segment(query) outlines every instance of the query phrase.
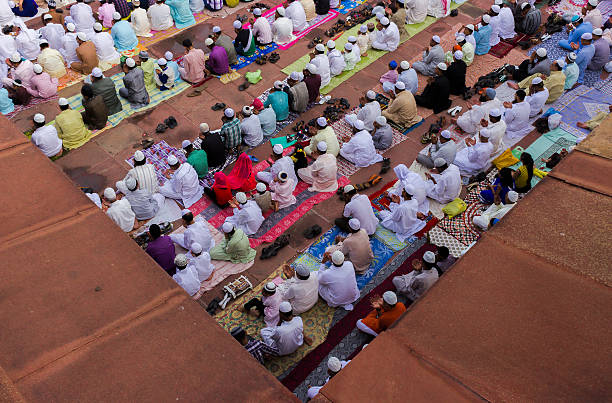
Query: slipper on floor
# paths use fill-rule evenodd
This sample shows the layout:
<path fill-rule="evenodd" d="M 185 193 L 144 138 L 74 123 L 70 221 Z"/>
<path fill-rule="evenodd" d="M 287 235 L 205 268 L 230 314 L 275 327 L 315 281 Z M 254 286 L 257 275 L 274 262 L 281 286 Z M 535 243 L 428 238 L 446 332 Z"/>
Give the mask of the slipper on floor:
<path fill-rule="evenodd" d="M 169 116 L 164 122 L 164 123 L 168 128 L 173 129 L 177 127 L 178 123 L 174 117 L 173 116 Z"/>
<path fill-rule="evenodd" d="M 154 143 L 155 142 L 151 139 L 144 139 L 146 140 L 142 140 L 141 145 L 143 149 L 146 149 L 151 147 Z"/>
<path fill-rule="evenodd" d="M 245 91 L 250 85 L 251 84 L 247 81 L 246 81 L 243 83 L 238 87 L 239 91 Z"/>
<path fill-rule="evenodd" d="M 226 104 L 222 103 L 217 103 L 210 108 L 214 111 L 218 111 L 222 109 L 226 108 Z"/>
<path fill-rule="evenodd" d="M 165 124 L 161 123 L 157 125 L 156 129 L 156 133 L 163 133 L 167 130 L 167 126 Z"/>
<path fill-rule="evenodd" d="M 373 175 L 369 178 L 368 183 L 372 186 L 373 186 L 379 183 L 382 179 L 382 177 L 378 175 Z"/>
<path fill-rule="evenodd" d="M 312 239 L 321 234 L 322 230 L 320 226 L 315 224 L 311 227 L 307 229 L 303 232 L 304 237 L 308 239 Z"/>
<path fill-rule="evenodd" d="M 203 90 L 197 89 L 191 92 L 192 93 L 187 94 L 187 97 L 195 97 L 201 95 L 202 91 Z"/>

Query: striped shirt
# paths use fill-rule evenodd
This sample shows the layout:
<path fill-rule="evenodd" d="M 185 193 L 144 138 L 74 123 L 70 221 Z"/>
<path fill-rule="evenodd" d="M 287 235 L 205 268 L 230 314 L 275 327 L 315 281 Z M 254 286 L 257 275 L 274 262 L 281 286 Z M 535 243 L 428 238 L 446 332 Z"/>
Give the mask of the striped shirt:
<path fill-rule="evenodd" d="M 242 139 L 241 135 L 241 131 L 240 120 L 237 118 L 232 119 L 234 120 L 224 123 L 221 129 L 220 134 L 224 140 L 225 148 L 229 150 L 234 148 L 241 144 Z"/>
<path fill-rule="evenodd" d="M 140 189 L 144 189 L 148 191 L 152 194 L 158 192 L 158 183 L 156 174 L 154 168 L 152 164 L 143 164 L 145 165 L 136 166 L 129 171 L 126 177 L 131 176 L 137 180 L 139 190 Z"/>
<path fill-rule="evenodd" d="M 521 27 L 524 34 L 530 35 L 534 35 L 540 26 L 541 24 L 541 14 L 540 10 L 536 9 L 531 9 L 525 17 Z"/>
<path fill-rule="evenodd" d="M 256 359 L 263 365 L 265 362 L 264 358 L 264 354 L 272 355 L 276 356 L 279 354 L 279 350 L 275 347 L 271 347 L 263 343 L 262 341 L 251 338 L 250 337 L 248 342 L 245 346 L 245 349 Z"/>

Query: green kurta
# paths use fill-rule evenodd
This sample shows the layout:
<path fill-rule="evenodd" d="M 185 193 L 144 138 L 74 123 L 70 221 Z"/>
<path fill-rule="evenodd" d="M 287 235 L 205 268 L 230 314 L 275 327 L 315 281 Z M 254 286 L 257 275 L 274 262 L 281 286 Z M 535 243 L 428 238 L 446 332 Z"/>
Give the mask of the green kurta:
<path fill-rule="evenodd" d="M 566 77 L 562 71 L 551 71 L 551 73 L 544 81 L 544 85 L 549 91 L 549 96 L 545 104 L 549 104 L 555 101 L 564 93 L 564 89 Z M 529 88 L 533 79 L 542 75 L 540 73 L 536 73 L 526 78 L 517 84 L 520 86 L 518 87 L 526 90 L 527 94 L 529 94 Z"/>
<path fill-rule="evenodd" d="M 217 245 L 210 249 L 210 256 L 212 260 L 219 260 L 230 261 L 233 263 L 247 263 L 253 261 L 256 255 L 256 251 L 250 247 L 249 239 L 241 229 L 236 229 L 234 235 L 228 240 L 225 236 L 220 244 Z"/>
<path fill-rule="evenodd" d="M 67 149 L 73 149 L 81 146 L 87 142 L 91 137 L 91 131 L 87 129 L 83 121 L 81 113 L 72 109 L 67 109 L 58 114 L 55 119 L 55 126 L 57 130 L 58 136 L 63 142 L 63 147 Z"/>
<path fill-rule="evenodd" d="M 145 85 L 147 92 L 151 93 L 151 91 L 157 89 L 157 85 L 154 78 L 155 74 L 155 61 L 152 59 L 147 59 L 146 61 L 142 62 L 140 66 L 144 73 L 144 79 Z"/>
<path fill-rule="evenodd" d="M 199 177 L 201 179 L 206 176 L 208 172 L 208 168 L 207 155 L 204 150 L 193 150 L 189 155 L 187 159 L 188 163 L 193 166 Z"/>

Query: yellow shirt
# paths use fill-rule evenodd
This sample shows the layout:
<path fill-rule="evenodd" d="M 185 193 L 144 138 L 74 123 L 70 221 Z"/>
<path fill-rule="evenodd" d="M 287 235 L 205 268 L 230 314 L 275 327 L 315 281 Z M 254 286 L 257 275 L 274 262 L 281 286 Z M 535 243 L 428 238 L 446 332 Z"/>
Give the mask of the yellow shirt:
<path fill-rule="evenodd" d="M 86 128 L 81 115 L 78 111 L 72 109 L 68 109 L 61 112 L 55 119 L 55 126 L 57 130 L 59 139 L 62 139 L 64 148 L 69 149 L 78 148 L 87 142 L 91 137 L 91 131 Z"/>
<path fill-rule="evenodd" d="M 63 77 L 66 73 L 66 69 L 64 64 L 64 60 L 60 52 L 54 49 L 50 48 L 46 48 L 39 54 L 37 59 L 37 63 L 40 64 L 44 71 L 48 73 L 52 77 L 59 78 Z"/>

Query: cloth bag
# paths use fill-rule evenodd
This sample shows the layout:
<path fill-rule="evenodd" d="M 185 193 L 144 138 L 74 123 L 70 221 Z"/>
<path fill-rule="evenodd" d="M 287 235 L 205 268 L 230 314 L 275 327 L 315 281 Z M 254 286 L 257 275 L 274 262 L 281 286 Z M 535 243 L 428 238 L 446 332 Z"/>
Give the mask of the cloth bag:
<path fill-rule="evenodd" d="M 509 167 L 519 162 L 519 159 L 515 157 L 510 149 L 508 148 L 501 154 L 496 158 L 493 161 L 493 163 L 498 170 L 501 170 L 502 168 Z"/>
<path fill-rule="evenodd" d="M 446 205 L 442 208 L 443 213 L 449 216 L 449 218 L 452 218 L 460 214 L 466 210 L 467 206 L 465 202 L 461 199 L 460 198 L 456 198 L 451 202 Z"/>
<path fill-rule="evenodd" d="M 262 80 L 261 72 L 262 71 L 258 69 L 258 70 L 251 72 L 249 72 L 245 73 L 245 77 L 250 84 L 255 84 Z"/>

